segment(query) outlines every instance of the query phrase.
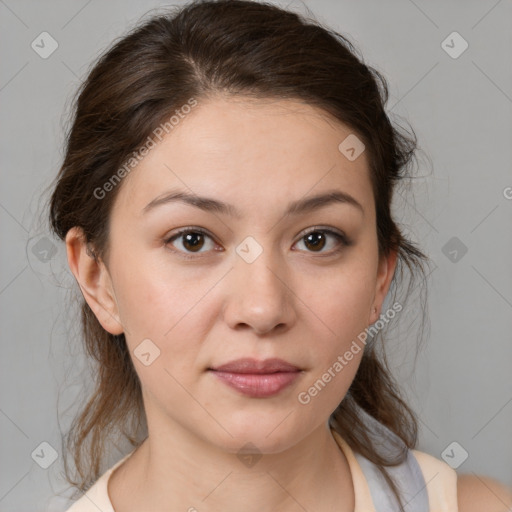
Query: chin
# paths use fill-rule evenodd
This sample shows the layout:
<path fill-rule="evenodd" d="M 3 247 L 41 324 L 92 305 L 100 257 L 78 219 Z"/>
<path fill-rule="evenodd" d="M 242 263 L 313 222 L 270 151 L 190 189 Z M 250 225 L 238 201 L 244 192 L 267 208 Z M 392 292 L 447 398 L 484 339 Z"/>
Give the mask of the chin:
<path fill-rule="evenodd" d="M 279 414 L 263 415 L 247 414 L 231 417 L 229 423 L 223 425 L 230 435 L 222 429 L 216 429 L 217 444 L 229 453 L 238 453 L 246 445 L 250 444 L 255 446 L 258 452 L 265 454 L 279 453 L 293 446 L 308 434 L 307 424 L 290 421 L 294 414 L 290 414 L 288 419 L 283 421 L 287 414 Z"/>

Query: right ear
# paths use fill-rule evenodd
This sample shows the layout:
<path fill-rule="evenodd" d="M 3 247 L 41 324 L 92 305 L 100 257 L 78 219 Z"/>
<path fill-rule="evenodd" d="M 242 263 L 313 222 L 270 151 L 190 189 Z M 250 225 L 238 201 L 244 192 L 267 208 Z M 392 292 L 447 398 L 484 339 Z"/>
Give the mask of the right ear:
<path fill-rule="evenodd" d="M 103 328 L 111 334 L 118 335 L 125 332 L 119 318 L 118 307 L 113 288 L 111 277 L 103 261 L 96 256 L 90 249 L 82 229 L 78 227 L 73 227 L 68 232 L 65 239 L 68 263 L 86 301 Z"/>

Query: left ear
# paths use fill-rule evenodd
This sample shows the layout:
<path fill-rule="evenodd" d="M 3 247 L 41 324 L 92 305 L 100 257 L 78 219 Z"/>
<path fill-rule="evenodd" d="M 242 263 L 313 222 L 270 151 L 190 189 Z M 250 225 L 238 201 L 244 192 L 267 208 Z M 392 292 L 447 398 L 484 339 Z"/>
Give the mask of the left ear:
<path fill-rule="evenodd" d="M 394 249 L 386 255 L 382 255 L 379 260 L 375 293 L 369 316 L 369 324 L 376 322 L 379 318 L 382 305 L 390 287 L 396 266 L 398 253 Z M 374 312 L 374 308 L 378 309 Z"/>

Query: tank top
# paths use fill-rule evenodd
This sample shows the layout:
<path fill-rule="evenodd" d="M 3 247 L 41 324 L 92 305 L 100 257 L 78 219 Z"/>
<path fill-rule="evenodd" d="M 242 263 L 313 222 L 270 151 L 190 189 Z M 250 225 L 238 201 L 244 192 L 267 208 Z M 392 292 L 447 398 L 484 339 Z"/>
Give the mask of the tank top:
<path fill-rule="evenodd" d="M 393 456 L 402 456 L 403 462 L 395 466 L 386 467 L 387 472 L 393 479 L 401 494 L 405 512 L 458 512 L 457 499 L 457 476 L 455 470 L 443 461 L 421 451 L 408 449 L 399 437 L 361 409 L 360 414 L 364 416 L 366 424 L 370 426 L 371 437 L 378 442 L 379 449 Z M 348 444 L 332 426 L 331 433 L 348 461 L 354 487 L 355 503 L 354 512 L 397 512 L 399 508 L 394 494 L 376 465 L 359 453 L 353 451 Z M 128 458 L 136 450 L 134 449 L 104 473 L 66 512 L 115 512 L 108 494 L 108 483 L 111 473 Z"/>
<path fill-rule="evenodd" d="M 454 469 L 446 463 L 424 452 L 408 448 L 402 439 L 355 403 L 357 413 L 367 428 L 368 437 L 379 454 L 388 460 L 403 461 L 395 466 L 386 466 L 386 470 L 399 489 L 405 512 L 458 512 L 457 497 L 457 475 Z M 394 512 L 399 510 L 399 505 L 393 492 L 376 465 L 361 454 L 353 451 L 348 444 L 335 429 L 331 428 L 333 436 L 347 458 L 354 483 L 355 501 L 355 512 Z"/>

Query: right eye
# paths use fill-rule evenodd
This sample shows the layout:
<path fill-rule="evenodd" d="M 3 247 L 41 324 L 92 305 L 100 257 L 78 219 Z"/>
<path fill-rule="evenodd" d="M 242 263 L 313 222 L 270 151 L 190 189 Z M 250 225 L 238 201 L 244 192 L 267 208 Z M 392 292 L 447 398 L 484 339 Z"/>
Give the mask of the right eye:
<path fill-rule="evenodd" d="M 201 250 L 205 245 L 205 238 L 209 239 L 213 245 L 212 248 L 216 245 L 213 239 L 206 231 L 200 228 L 184 228 L 172 234 L 164 240 L 166 246 L 171 245 L 175 248 L 170 249 L 181 254 L 184 258 L 194 258 L 193 254 L 200 254 L 208 251 L 209 250 L 201 251 Z M 178 241 L 182 248 L 176 248 L 173 242 Z"/>

